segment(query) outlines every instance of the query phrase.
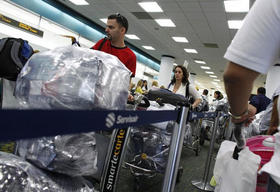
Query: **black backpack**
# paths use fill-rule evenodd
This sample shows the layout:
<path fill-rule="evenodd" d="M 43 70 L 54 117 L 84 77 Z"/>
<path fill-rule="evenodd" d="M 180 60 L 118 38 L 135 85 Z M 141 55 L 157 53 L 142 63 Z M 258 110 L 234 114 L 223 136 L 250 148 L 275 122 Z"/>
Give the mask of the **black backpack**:
<path fill-rule="evenodd" d="M 0 39 L 0 78 L 4 78 L 8 80 L 16 81 L 18 75 L 23 67 L 27 61 L 32 55 L 33 53 L 33 49 L 28 43 L 28 42 L 22 39 L 18 38 L 2 38 L 4 39 Z"/>

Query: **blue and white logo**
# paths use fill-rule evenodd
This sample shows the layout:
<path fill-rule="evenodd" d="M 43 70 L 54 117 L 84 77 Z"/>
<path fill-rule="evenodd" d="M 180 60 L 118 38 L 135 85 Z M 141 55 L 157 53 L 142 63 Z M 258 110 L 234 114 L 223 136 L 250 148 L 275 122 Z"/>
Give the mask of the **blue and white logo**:
<path fill-rule="evenodd" d="M 114 124 L 116 120 L 116 117 L 114 113 L 109 113 L 107 116 L 105 122 L 106 120 L 106 126 L 109 128 L 111 128 Z"/>

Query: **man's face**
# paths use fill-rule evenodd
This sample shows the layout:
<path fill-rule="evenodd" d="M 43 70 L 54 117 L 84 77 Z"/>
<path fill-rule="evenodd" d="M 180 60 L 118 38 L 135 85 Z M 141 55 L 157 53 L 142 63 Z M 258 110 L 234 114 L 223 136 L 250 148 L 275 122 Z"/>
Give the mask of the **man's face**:
<path fill-rule="evenodd" d="M 124 35 L 124 31 L 125 31 L 124 27 L 120 26 L 117 22 L 116 19 L 108 19 L 107 21 L 107 25 L 105 30 L 106 34 L 108 37 L 108 38 L 112 40 L 116 40 L 120 38 L 120 37 Z"/>

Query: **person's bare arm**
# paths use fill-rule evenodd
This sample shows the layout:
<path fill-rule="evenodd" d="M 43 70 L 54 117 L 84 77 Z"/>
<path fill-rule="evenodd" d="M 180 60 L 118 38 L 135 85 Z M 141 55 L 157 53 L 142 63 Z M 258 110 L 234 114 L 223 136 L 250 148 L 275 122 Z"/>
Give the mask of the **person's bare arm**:
<path fill-rule="evenodd" d="M 193 102 L 192 107 L 193 109 L 198 106 L 201 101 L 201 99 L 199 98 L 197 99 L 196 99 L 194 103 Z"/>
<path fill-rule="evenodd" d="M 243 114 L 248 110 L 249 110 L 250 115 L 241 119 L 240 120 L 240 121 L 244 120 L 250 116 L 254 115 L 252 110 L 248 106 L 248 100 L 250 96 L 255 79 L 258 77 L 259 73 L 241 66 L 230 61 L 224 73 L 224 82 L 226 91 L 231 109 L 231 113 L 236 116 L 239 116 Z"/>

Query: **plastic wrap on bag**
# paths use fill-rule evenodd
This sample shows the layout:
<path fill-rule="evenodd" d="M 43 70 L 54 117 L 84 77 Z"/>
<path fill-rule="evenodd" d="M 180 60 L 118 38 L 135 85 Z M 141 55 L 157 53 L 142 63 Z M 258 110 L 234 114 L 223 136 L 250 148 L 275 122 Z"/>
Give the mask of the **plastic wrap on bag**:
<path fill-rule="evenodd" d="M 91 109 L 95 108 L 112 109 L 124 109 L 127 101 L 130 72 L 118 58 L 112 55 L 102 52 L 94 50 L 72 46 L 67 47 L 63 47 L 35 54 L 25 65 L 18 77 L 16 87 L 15 94 L 24 108 L 47 109 Z"/>
<path fill-rule="evenodd" d="M 70 177 L 65 175 L 55 174 L 43 171 L 23 160 L 19 157 L 8 153 L 0 152 L 0 181 L 1 191 L 10 192 L 72 192 L 97 192 L 92 185 L 92 184 L 87 181 L 81 177 Z"/>
<path fill-rule="evenodd" d="M 48 170 L 54 172 L 66 174 L 72 176 L 81 176 L 92 175 L 97 172 L 97 151 L 96 146 L 95 133 L 91 131 L 91 133 L 71 135 L 58 136 L 52 137 L 45 137 L 36 139 L 26 140 L 22 140 L 18 141 L 18 151 L 19 155 L 27 160 L 37 166 Z"/>

